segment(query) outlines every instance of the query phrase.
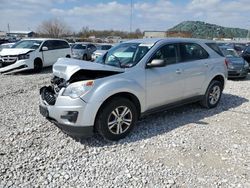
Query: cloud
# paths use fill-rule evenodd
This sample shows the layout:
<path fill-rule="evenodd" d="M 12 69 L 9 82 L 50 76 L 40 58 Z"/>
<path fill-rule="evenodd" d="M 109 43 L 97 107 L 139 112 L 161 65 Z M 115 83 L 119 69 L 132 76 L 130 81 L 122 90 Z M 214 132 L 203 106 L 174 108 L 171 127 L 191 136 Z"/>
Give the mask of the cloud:
<path fill-rule="evenodd" d="M 93 29 L 104 29 L 129 30 L 130 26 L 130 1 L 102 1 L 101 3 L 95 0 L 91 1 L 83 0 L 44 0 L 40 1 L 34 0 L 1 0 L 1 5 L 0 9 L 1 13 L 0 26 L 0 30 L 6 30 L 8 22 L 10 23 L 12 30 L 26 30 L 29 28 L 36 30 L 37 26 L 43 21 L 55 17 L 61 19 L 70 25 L 73 30 L 78 31 L 84 26 L 88 26 Z M 184 3 L 168 0 L 145 1 L 139 0 L 134 0 L 132 25 L 134 30 L 139 27 L 142 30 L 165 30 L 183 21 L 190 20 L 199 20 L 220 25 L 226 26 L 246 28 L 250 27 L 249 16 L 250 6 L 245 6 L 249 4 L 249 0 L 240 0 L 236 1 L 230 0 L 191 0 Z"/>

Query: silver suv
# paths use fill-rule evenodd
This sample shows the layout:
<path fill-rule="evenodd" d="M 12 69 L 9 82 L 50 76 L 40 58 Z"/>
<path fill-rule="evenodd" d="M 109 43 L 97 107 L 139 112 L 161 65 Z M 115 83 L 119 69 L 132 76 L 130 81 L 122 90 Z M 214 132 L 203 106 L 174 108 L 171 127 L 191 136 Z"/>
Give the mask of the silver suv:
<path fill-rule="evenodd" d="M 220 99 L 227 77 L 227 67 L 223 55 L 217 45 L 212 41 L 193 39 L 178 39 L 171 38 L 167 39 L 148 39 L 134 40 L 117 45 L 111 49 L 94 63 L 71 59 L 63 58 L 59 59 L 53 67 L 53 78 L 50 86 L 46 86 L 40 89 L 41 100 L 40 113 L 67 133 L 76 136 L 85 136 L 97 132 L 105 138 L 111 140 L 117 140 L 125 137 L 132 129 L 138 119 L 144 116 L 167 108 L 171 108 L 178 105 L 197 101 L 207 108 L 211 108 L 216 107 Z"/>

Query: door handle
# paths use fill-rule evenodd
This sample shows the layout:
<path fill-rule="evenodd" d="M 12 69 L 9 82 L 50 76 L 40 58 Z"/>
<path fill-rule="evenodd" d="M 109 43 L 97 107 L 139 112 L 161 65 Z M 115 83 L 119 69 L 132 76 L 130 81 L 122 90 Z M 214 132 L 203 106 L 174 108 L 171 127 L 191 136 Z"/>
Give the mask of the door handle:
<path fill-rule="evenodd" d="M 176 72 L 176 74 L 181 74 L 183 72 L 179 69 L 177 69 Z"/>
<path fill-rule="evenodd" d="M 208 63 L 203 64 L 207 67 L 209 66 Z"/>

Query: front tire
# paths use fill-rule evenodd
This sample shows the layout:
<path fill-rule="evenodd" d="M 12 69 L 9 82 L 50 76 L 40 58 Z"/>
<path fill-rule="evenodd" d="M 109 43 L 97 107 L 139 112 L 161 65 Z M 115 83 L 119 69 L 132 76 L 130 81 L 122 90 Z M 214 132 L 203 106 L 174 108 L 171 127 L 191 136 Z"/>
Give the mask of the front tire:
<path fill-rule="evenodd" d="M 36 59 L 34 62 L 34 72 L 38 73 L 42 71 L 43 65 L 42 61 L 40 59 Z"/>
<path fill-rule="evenodd" d="M 212 80 L 208 87 L 206 92 L 201 102 L 201 105 L 206 108 L 213 108 L 217 106 L 220 100 L 223 88 L 222 84 L 221 82 L 216 80 Z"/>
<path fill-rule="evenodd" d="M 127 136 L 134 126 L 137 120 L 138 116 L 138 114 L 135 106 L 130 100 L 123 98 L 113 98 L 110 102 L 106 103 L 100 110 L 97 116 L 96 121 L 96 128 L 99 134 L 106 139 L 111 140 L 118 140 L 123 138 Z"/>

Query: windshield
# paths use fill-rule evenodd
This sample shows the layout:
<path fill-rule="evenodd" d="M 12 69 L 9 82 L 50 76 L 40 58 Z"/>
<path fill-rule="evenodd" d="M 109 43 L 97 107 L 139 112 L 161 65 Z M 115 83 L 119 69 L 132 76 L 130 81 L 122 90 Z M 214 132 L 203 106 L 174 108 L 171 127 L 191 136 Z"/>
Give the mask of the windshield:
<path fill-rule="evenodd" d="M 38 49 L 42 42 L 43 41 L 37 40 L 24 40 L 20 41 L 13 45 L 11 48 L 21 48 L 34 49 Z"/>
<path fill-rule="evenodd" d="M 131 67 L 135 65 L 143 58 L 153 45 L 152 44 L 132 43 L 122 43 L 112 48 L 103 56 L 96 61 L 98 63 L 102 63 L 107 65 L 125 68 L 127 68 Z"/>
<path fill-rule="evenodd" d="M 97 46 L 97 50 L 108 50 L 113 46 L 111 45 L 99 45 L 101 46 Z"/>
<path fill-rule="evenodd" d="M 239 57 L 238 53 L 233 49 L 227 49 L 223 48 L 221 49 L 223 53 L 225 56 L 226 57 Z"/>

